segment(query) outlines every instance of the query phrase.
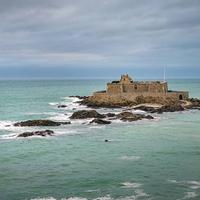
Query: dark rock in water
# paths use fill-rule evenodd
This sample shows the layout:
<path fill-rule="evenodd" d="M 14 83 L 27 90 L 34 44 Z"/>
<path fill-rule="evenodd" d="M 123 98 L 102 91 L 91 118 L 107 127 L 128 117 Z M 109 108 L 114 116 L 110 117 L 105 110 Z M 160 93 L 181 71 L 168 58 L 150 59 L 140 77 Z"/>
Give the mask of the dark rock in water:
<path fill-rule="evenodd" d="M 139 115 L 135 115 L 131 117 L 123 117 L 119 120 L 121 120 L 125 122 L 130 122 L 140 120 L 144 118 L 143 116 Z"/>
<path fill-rule="evenodd" d="M 184 111 L 185 110 L 183 106 L 179 104 L 176 104 L 172 105 L 168 105 L 162 106 L 162 107 L 157 109 L 156 112 L 158 113 L 169 112 Z"/>
<path fill-rule="evenodd" d="M 58 105 L 58 108 L 66 108 L 68 106 L 66 105 Z"/>
<path fill-rule="evenodd" d="M 104 115 L 107 117 L 115 117 L 115 113 L 108 113 Z"/>
<path fill-rule="evenodd" d="M 145 118 L 148 119 L 153 119 L 153 117 L 149 115 L 138 114 L 134 114 L 130 112 L 123 112 L 119 114 L 118 113 L 117 118 L 118 118 L 123 121 L 125 122 L 126 121 L 130 122 L 140 120 Z"/>
<path fill-rule="evenodd" d="M 130 112 L 124 111 L 126 112 L 122 112 L 116 115 L 117 118 L 123 118 L 126 117 L 124 118 L 128 117 L 132 117 L 135 115 L 131 112 Z"/>
<path fill-rule="evenodd" d="M 154 119 L 154 117 L 150 115 L 147 115 L 143 118 L 150 119 Z"/>
<path fill-rule="evenodd" d="M 200 110 L 200 99 L 195 98 L 191 98 L 190 100 L 189 98 L 189 105 L 184 106 L 188 109 L 196 109 Z"/>
<path fill-rule="evenodd" d="M 14 124 L 14 126 L 59 126 L 63 124 L 63 125 L 65 124 L 69 124 L 72 122 L 57 122 L 49 120 L 27 120 L 29 121 L 25 121 L 19 122 Z"/>
<path fill-rule="evenodd" d="M 144 118 L 145 115 L 139 114 L 134 114 L 130 112 L 123 112 L 121 113 L 120 113 L 116 115 L 117 117 L 118 118 L 123 121 L 127 121 L 130 122 L 140 120 L 143 118 Z"/>
<path fill-rule="evenodd" d="M 25 132 L 18 135 L 17 137 L 25 137 L 38 136 L 42 136 L 43 137 L 47 136 L 51 136 L 55 133 L 53 131 L 49 130 L 44 130 L 46 131 L 41 131 L 29 132 Z"/>
<path fill-rule="evenodd" d="M 164 112 L 170 112 L 183 111 L 184 109 L 184 107 L 180 104 L 174 104 L 172 105 L 165 105 L 159 108 L 156 108 L 147 106 L 143 106 L 135 107 L 135 109 L 137 109 L 145 111 L 151 113 L 158 113 L 160 114 Z"/>
<path fill-rule="evenodd" d="M 114 105 L 113 103 L 105 102 L 95 102 L 91 101 L 88 97 L 84 99 L 83 99 L 80 101 L 78 102 L 82 105 L 86 105 L 87 107 L 94 108 L 120 108 L 123 106 L 119 105 Z"/>
<path fill-rule="evenodd" d="M 148 106 L 140 106 L 133 108 L 136 109 L 144 111 L 151 113 L 153 113 L 157 112 L 157 108 L 152 107 Z"/>
<path fill-rule="evenodd" d="M 70 118 L 71 119 L 79 119 L 94 118 L 105 118 L 105 115 L 103 115 L 94 110 L 80 110 L 82 111 L 78 111 L 74 112 Z"/>
<path fill-rule="evenodd" d="M 91 124 L 91 123 L 104 124 L 111 124 L 111 122 L 106 120 L 103 120 L 98 118 L 93 120 L 89 123 Z"/>
<path fill-rule="evenodd" d="M 82 96 L 76 95 L 74 96 L 68 96 L 71 97 L 75 97 L 79 99 L 85 99 L 89 97 L 87 96 Z"/>

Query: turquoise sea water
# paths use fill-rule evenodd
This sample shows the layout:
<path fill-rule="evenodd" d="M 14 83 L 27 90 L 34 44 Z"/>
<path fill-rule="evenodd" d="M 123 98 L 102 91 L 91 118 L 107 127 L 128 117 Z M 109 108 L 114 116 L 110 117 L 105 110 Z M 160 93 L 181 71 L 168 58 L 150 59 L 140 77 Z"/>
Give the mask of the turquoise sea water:
<path fill-rule="evenodd" d="M 173 113 L 166 113 L 161 115 L 155 114 L 155 120 L 149 121 L 145 120 L 132 123 L 123 123 L 119 121 L 114 122 L 110 125 L 90 125 L 83 120 L 72 121 L 72 125 L 65 125 L 51 129 L 55 131 L 56 136 L 45 138 L 38 137 L 17 139 L 16 134 L 26 131 L 36 130 L 36 128 L 21 128 L 13 127 L 12 124 L 17 121 L 31 119 L 49 119 L 62 121 L 67 119 L 75 109 L 84 109 L 75 103 L 76 98 L 68 98 L 69 95 L 90 95 L 93 91 L 105 89 L 106 80 L 64 80 L 57 81 L 46 80 L 44 81 L 0 81 L 0 200 L 47 199 L 67 199 L 71 200 L 90 199 L 108 200 L 112 199 L 143 200 L 149 199 L 154 200 L 163 200 L 200 199 L 200 110 L 195 110 Z M 200 80 L 169 80 L 169 89 L 180 90 L 189 90 L 191 96 L 200 98 Z M 61 103 L 69 106 L 65 109 L 58 109 L 56 105 Z M 111 110 L 100 109 L 99 112 L 107 112 Z M 105 143 L 104 139 L 108 139 L 112 142 Z M 120 110 L 112 110 L 116 113 Z"/>

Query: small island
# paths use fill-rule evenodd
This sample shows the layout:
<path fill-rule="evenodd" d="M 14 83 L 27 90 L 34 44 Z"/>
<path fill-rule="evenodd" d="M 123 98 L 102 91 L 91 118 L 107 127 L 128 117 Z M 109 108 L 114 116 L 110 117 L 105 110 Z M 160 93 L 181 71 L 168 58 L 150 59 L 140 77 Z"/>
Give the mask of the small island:
<path fill-rule="evenodd" d="M 107 83 L 107 90 L 94 92 L 92 96 L 82 98 L 80 102 L 82 105 L 86 105 L 89 107 L 97 108 L 102 107 L 112 108 L 127 107 L 136 107 L 136 106 L 142 110 L 149 111 L 153 111 L 164 112 L 168 112 L 181 111 L 185 109 L 199 109 L 200 103 L 199 99 L 189 98 L 189 91 L 177 91 L 169 90 L 167 81 L 135 81 L 127 74 L 121 76 L 120 80 L 114 81 Z"/>

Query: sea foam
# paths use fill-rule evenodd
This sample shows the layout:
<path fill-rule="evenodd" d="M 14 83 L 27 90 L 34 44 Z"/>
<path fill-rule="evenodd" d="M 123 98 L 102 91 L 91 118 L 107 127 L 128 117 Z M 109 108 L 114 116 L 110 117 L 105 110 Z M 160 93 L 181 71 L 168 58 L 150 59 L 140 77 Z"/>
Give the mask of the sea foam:
<path fill-rule="evenodd" d="M 200 196 L 195 192 L 186 192 L 185 196 L 182 198 L 177 200 L 182 200 L 196 198 L 194 197 Z"/>
<path fill-rule="evenodd" d="M 140 159 L 142 157 L 138 156 L 129 156 L 125 155 L 127 156 L 122 156 L 118 159 L 131 161 L 136 161 Z"/>
<path fill-rule="evenodd" d="M 122 188 L 138 188 L 142 186 L 142 184 L 134 182 L 125 182 L 123 183 L 122 184 Z"/>

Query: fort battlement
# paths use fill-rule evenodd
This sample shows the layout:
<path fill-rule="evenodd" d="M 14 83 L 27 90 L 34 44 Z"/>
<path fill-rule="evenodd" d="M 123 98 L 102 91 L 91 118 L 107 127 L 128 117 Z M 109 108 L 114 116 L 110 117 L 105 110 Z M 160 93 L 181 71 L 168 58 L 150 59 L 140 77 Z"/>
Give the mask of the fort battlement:
<path fill-rule="evenodd" d="M 176 100 L 185 100 L 189 98 L 189 93 L 186 91 L 169 91 L 168 88 L 168 83 L 165 81 L 134 81 L 127 73 L 126 75 L 122 75 L 120 80 L 114 81 L 110 82 L 112 83 L 107 83 L 107 87 L 105 91 L 103 91 L 95 92 L 92 97 L 96 101 L 100 101 L 104 102 L 109 101 L 117 101 L 121 99 L 130 101 L 134 101 L 137 97 L 141 96 L 146 97 L 156 97 L 165 99 L 168 98 L 172 98 Z"/>

